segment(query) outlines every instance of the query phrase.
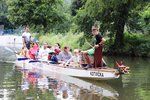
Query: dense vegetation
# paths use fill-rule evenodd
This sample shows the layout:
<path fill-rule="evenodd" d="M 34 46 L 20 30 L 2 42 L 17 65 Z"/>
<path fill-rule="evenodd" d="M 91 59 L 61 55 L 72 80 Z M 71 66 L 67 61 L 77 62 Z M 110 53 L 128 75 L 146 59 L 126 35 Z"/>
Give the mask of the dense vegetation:
<path fill-rule="evenodd" d="M 91 27 L 96 21 L 100 26 L 100 31 L 103 36 L 107 39 L 104 51 L 107 54 L 116 55 L 116 54 L 136 56 L 150 56 L 150 1 L 148 0 L 71 0 L 73 1 L 67 0 L 1 0 L 0 9 L 1 10 L 0 17 L 0 22 L 7 26 L 4 28 L 17 28 L 21 26 L 28 25 L 30 26 L 32 32 L 37 32 L 41 34 L 41 40 L 43 43 L 43 38 L 42 34 L 47 34 L 46 36 L 56 37 L 52 35 L 60 34 L 68 35 L 68 37 L 72 35 L 73 37 L 78 36 L 73 41 L 67 39 L 67 43 L 69 42 L 74 44 L 68 44 L 73 46 L 73 48 L 77 48 L 79 43 L 79 46 L 83 46 L 82 49 L 87 49 L 88 47 L 85 40 L 91 41 Z M 52 43 L 56 41 L 53 39 L 48 40 Z M 64 45 L 66 41 L 62 40 L 62 45 Z M 80 35 L 82 31 L 85 35 Z M 58 41 L 61 42 L 61 40 Z"/>

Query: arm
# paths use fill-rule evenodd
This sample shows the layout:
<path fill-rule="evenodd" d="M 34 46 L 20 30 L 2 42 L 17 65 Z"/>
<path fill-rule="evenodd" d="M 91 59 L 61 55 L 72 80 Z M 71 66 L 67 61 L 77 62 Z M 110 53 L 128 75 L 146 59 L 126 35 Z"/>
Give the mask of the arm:
<path fill-rule="evenodd" d="M 62 59 L 62 52 L 60 52 L 57 57 L 60 62 Z"/>
<path fill-rule="evenodd" d="M 23 38 L 22 37 L 23 47 L 26 47 L 25 43 L 25 39 Z"/>
<path fill-rule="evenodd" d="M 101 41 L 99 44 L 99 45 L 103 45 L 105 41 L 105 39 L 103 37 Z"/>
<path fill-rule="evenodd" d="M 70 62 L 73 61 L 73 57 L 71 57 L 66 63 L 66 65 L 69 65 Z"/>
<path fill-rule="evenodd" d="M 25 37 L 23 32 L 22 37 L 23 47 L 26 47 L 25 42 Z"/>
<path fill-rule="evenodd" d="M 29 41 L 31 42 L 31 35 L 30 33 Z"/>
<path fill-rule="evenodd" d="M 101 42 L 94 46 L 94 48 L 97 48 L 103 45 L 105 41 L 105 40 L 106 39 L 102 38 Z"/>

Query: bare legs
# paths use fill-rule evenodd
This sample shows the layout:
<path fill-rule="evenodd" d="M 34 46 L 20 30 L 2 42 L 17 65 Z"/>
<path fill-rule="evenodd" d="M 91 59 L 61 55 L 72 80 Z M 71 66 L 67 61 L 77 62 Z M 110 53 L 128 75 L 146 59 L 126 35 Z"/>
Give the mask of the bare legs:
<path fill-rule="evenodd" d="M 85 59 L 87 63 L 87 64 L 91 64 L 91 62 L 87 51 L 83 51 L 83 56 Z"/>

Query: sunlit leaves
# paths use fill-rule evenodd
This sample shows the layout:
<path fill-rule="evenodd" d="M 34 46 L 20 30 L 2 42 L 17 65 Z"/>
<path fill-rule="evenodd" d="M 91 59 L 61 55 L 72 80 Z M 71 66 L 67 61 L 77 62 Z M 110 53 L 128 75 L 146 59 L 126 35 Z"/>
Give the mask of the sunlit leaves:
<path fill-rule="evenodd" d="M 63 0 L 19 0 L 11 1 L 7 0 L 9 16 L 8 16 L 11 22 L 13 22 L 16 27 L 28 24 L 28 25 L 37 29 L 38 25 L 41 26 L 42 26 L 42 30 L 44 30 L 46 32 L 51 31 L 58 26 L 59 26 L 59 24 L 65 23 L 67 20 L 65 12 L 62 12 L 63 6 Z M 60 28 L 60 30 L 65 30 L 64 28 Z"/>

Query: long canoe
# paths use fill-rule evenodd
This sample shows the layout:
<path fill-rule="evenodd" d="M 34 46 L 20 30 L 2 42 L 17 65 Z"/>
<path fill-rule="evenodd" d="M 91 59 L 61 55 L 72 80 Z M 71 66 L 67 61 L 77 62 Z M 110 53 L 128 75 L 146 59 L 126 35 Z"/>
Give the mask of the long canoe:
<path fill-rule="evenodd" d="M 77 68 L 71 67 L 61 66 L 58 64 L 51 64 L 46 62 L 40 61 L 35 61 L 28 59 L 22 59 L 21 61 L 19 57 L 18 59 L 20 60 L 16 60 L 16 66 L 23 67 L 26 69 L 39 68 L 41 68 L 41 70 L 48 70 L 50 72 L 55 72 L 55 73 L 67 75 L 76 77 L 85 78 L 99 80 L 103 80 L 114 79 L 119 78 L 120 74 L 117 74 L 120 72 L 116 69 L 112 68 L 98 69 L 90 68 L 86 70 L 82 68 Z"/>

